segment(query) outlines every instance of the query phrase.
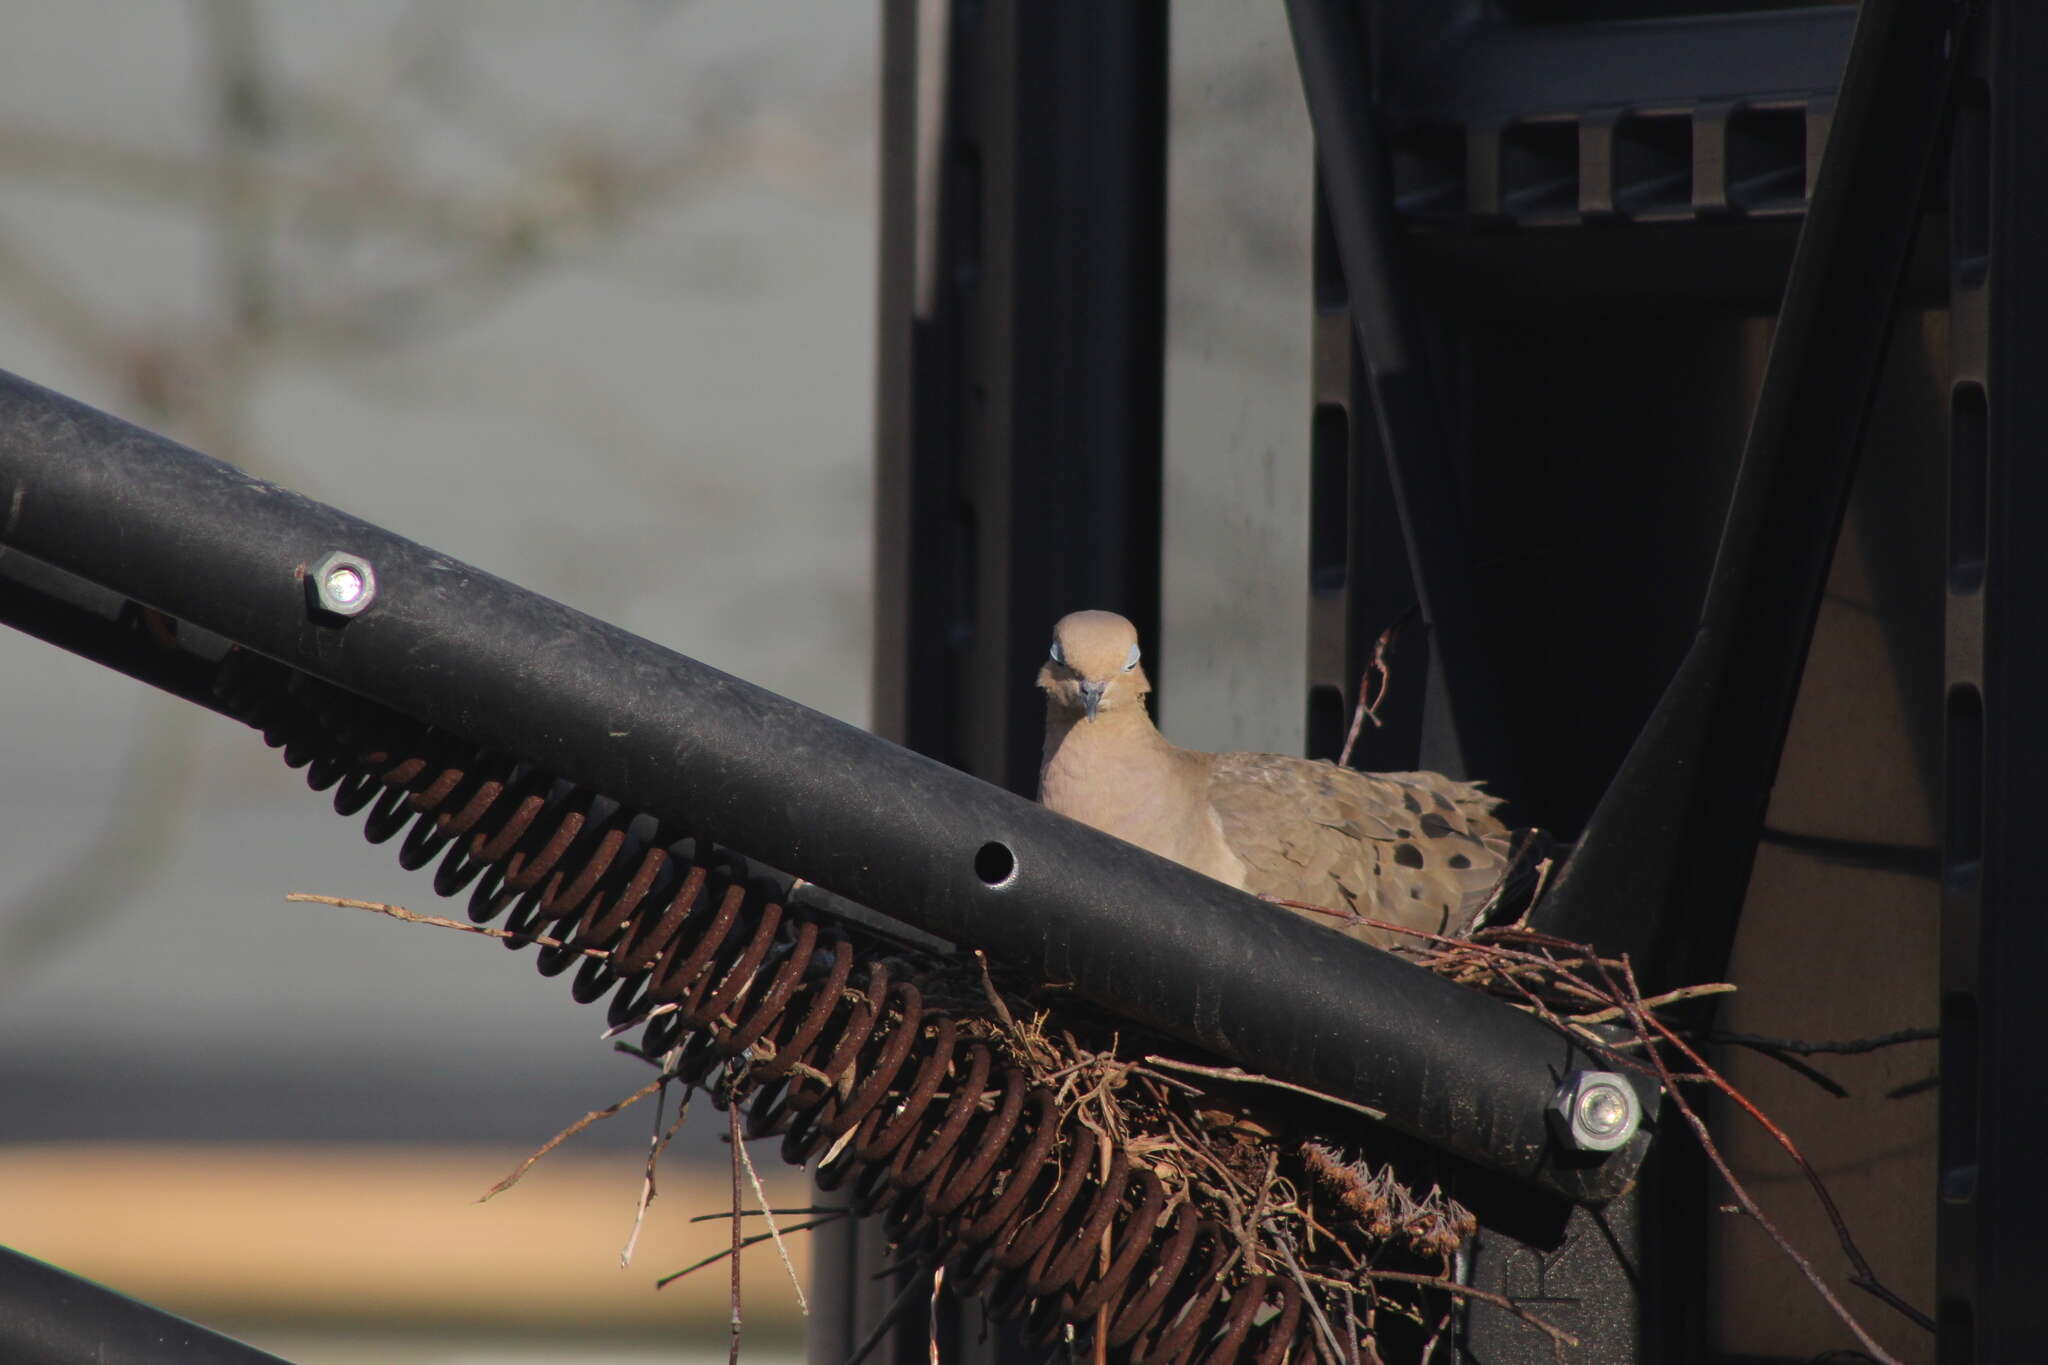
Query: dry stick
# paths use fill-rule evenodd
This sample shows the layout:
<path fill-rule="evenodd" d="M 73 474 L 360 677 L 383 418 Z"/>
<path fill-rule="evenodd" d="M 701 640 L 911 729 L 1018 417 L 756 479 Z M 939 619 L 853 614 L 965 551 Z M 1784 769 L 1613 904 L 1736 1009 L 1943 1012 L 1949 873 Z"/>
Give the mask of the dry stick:
<path fill-rule="evenodd" d="M 1795 1264 L 1825 1302 L 1873 1358 L 1887 1365 L 1900 1365 L 1896 1358 L 1888 1353 L 1830 1289 L 1823 1278 L 1771 1222 L 1732 1171 L 1711 1138 L 1706 1124 L 1685 1100 L 1656 1049 L 1646 1049 L 1646 1054 L 1666 1079 L 1666 1092 L 1747 1214 L 1771 1237 L 1782 1252 Z M 1846 1228 L 1806 1161 L 1775 1126 L 1723 1081 L 1719 1086 L 1767 1127 L 1793 1155 L 1795 1160 L 1814 1182 L 1840 1236 L 1847 1238 Z M 1711 1076 L 1711 1071 L 1674 1033 L 1645 1011 L 1635 1007 L 1630 1014 L 1632 1024 L 1646 1036 L 1655 1029 Z M 1624 956 L 1622 968 L 1630 999 L 1641 1001 L 1632 968 Z M 1860 1253 L 1851 1252 L 1851 1259 L 1864 1269 Z"/>
<path fill-rule="evenodd" d="M 643 1198 L 635 1222 L 633 1234 L 622 1256 L 622 1269 L 630 1261 L 647 1208 L 655 1192 L 654 1179 L 656 1165 L 660 1156 L 680 1130 L 687 1118 L 691 1092 L 685 1087 L 676 1118 L 654 1144 L 649 1156 L 643 1191 Z M 657 1128 L 659 1123 L 657 1112 Z"/>
<path fill-rule="evenodd" d="M 1264 1173 L 1260 1180 L 1252 1209 L 1246 1219 L 1246 1225 L 1255 1239 L 1264 1226 L 1278 1159 L 1278 1150 L 1268 1148 Z M 1252 1273 L 1262 1274 L 1265 1270 L 1262 1257 L 1254 1257 L 1251 1253 L 1257 1249 L 1248 1242 L 1247 1247 L 1247 1266 Z"/>
<path fill-rule="evenodd" d="M 1342 1365 L 1344 1353 L 1333 1326 L 1329 1321 L 1318 1297 L 1308 1282 L 1300 1265 L 1285 1241 L 1276 1238 L 1276 1248 L 1299 1286 L 1312 1314 L 1314 1320 L 1332 1354 L 1333 1365 Z"/>
<path fill-rule="evenodd" d="M 721 1261 L 734 1254 L 733 1249 L 725 1248 L 657 1280 L 656 1287 L 661 1288 L 674 1281 Z M 844 1219 L 848 1215 L 842 1210 L 836 1210 L 828 1215 L 785 1229 L 791 1235 Z M 741 1250 L 770 1239 L 770 1234 L 765 1232 L 745 1238 L 741 1243 Z M 707 1216 L 714 1218 L 729 1217 L 725 1212 Z"/>
<path fill-rule="evenodd" d="M 665 1073 L 656 1083 L 660 1088 L 650 1142 L 650 1147 L 643 1178 L 643 1187 L 627 1242 L 621 1252 L 620 1263 L 622 1270 L 629 1267 L 643 1227 L 646 1213 L 656 1192 L 656 1169 L 658 1158 L 664 1144 L 662 1125 L 668 1079 Z M 687 1098 L 682 1108 L 687 1110 Z"/>
<path fill-rule="evenodd" d="M 1431 1288 L 1493 1306 L 1542 1331 L 1551 1338 L 1553 1349 L 1559 1360 L 1563 1359 L 1563 1346 L 1577 1347 L 1580 1343 L 1574 1335 L 1538 1316 L 1505 1296 L 1438 1276 L 1388 1270 L 1366 1269 L 1360 1272 L 1369 1283 L 1382 1281 L 1411 1284 Z M 1352 1295 L 1368 1291 L 1344 1281 L 1309 1273 L 1306 1278 Z"/>
<path fill-rule="evenodd" d="M 1822 1071 L 1793 1055 L 1759 1043 L 1744 1043 L 1735 1045 L 1747 1047 L 1761 1057 L 1785 1068 L 1837 1098 L 1849 1098 L 1849 1093 L 1846 1088 Z"/>
<path fill-rule="evenodd" d="M 921 1276 L 914 1275 L 868 1336 L 841 1365 L 860 1365 L 905 1313 L 922 1289 L 924 1283 Z"/>
<path fill-rule="evenodd" d="M 1419 1359 L 1419 1365 L 1429 1365 L 1451 1324 L 1454 1309 L 1452 1305 L 1447 1304 L 1435 1324 L 1431 1325 L 1430 1332 Z"/>
<path fill-rule="evenodd" d="M 1883 1285 L 1851 1236 L 1843 1216 L 1821 1178 L 1791 1139 L 1662 1020 L 1643 1012 L 1637 1029 L 1647 1035 L 1652 1028 L 1686 1056 L 1706 1081 L 1727 1096 L 1759 1123 L 1796 1163 L 1821 1204 L 1837 1236 L 1839 1245 L 1856 1271 L 1849 1282 L 1878 1298 L 1930 1332 L 1937 1325 L 1919 1310 Z M 1624 956 L 1619 963 L 1630 997 L 1640 1000 L 1640 993 L 1630 961 Z M 1716 1152 L 1709 1152 L 1733 1184 L 1733 1177 Z M 1686 1109 L 1687 1120 L 1703 1131 L 1703 1125 Z M 1748 1203 L 1747 1195 L 1738 1185 L 1735 1192 Z M 1751 1208 L 1751 1213 L 1762 1224 L 1762 1216 Z"/>
<path fill-rule="evenodd" d="M 1147 1055 L 1144 1060 L 1149 1065 L 1160 1066 L 1228 1081 L 1261 1084 L 1309 1096 L 1355 1112 L 1377 1121 L 1383 1121 L 1387 1115 L 1382 1111 L 1317 1090 L 1239 1069 L 1199 1065 L 1156 1055 Z"/>
<path fill-rule="evenodd" d="M 741 1258 L 742 1242 L 740 1213 L 742 1200 L 740 1163 L 743 1151 L 739 1114 L 739 1100 L 736 1086 L 729 1086 L 728 1093 L 729 1134 L 733 1152 L 731 1167 L 731 1196 L 732 1220 L 731 1224 L 730 1311 L 730 1341 L 728 1365 L 738 1365 L 742 1323 L 741 1308 Z"/>
<path fill-rule="evenodd" d="M 528 1156 L 515 1170 L 480 1197 L 477 1202 L 485 1202 L 513 1186 L 541 1159 L 565 1141 L 600 1120 L 616 1114 L 654 1093 L 665 1083 L 665 1078 L 658 1078 L 631 1095 L 603 1109 L 592 1111 L 554 1136 Z"/>
<path fill-rule="evenodd" d="M 933 1272 L 929 1314 L 928 1355 L 929 1365 L 940 1365 L 939 1334 L 939 1300 L 944 1283 L 945 1269 L 942 1264 Z M 1098 1350 L 1098 1365 L 1100 1365 L 1100 1355 Z"/>
<path fill-rule="evenodd" d="M 412 911 L 404 907 L 385 903 L 307 893 L 291 892 L 284 898 L 289 902 L 312 903 L 365 910 L 402 921 L 503 940 L 515 940 L 551 948 L 567 947 L 561 940 L 544 935 L 523 934 Z M 584 948 L 576 950 L 584 957 L 599 960 L 608 960 L 610 954 L 606 950 Z"/>
<path fill-rule="evenodd" d="M 1391 679 L 1384 657 L 1396 634 L 1397 626 L 1389 626 L 1377 637 L 1367 671 L 1361 676 L 1358 697 L 1347 735 L 1337 761 L 1338 766 L 1347 768 L 1364 719 L 1370 718 L 1377 729 L 1384 726 L 1378 712 L 1390 689 Z M 1376 672 L 1381 682 L 1378 694 L 1367 704 L 1371 680 Z"/>
<path fill-rule="evenodd" d="M 1804 1056 L 1820 1054 L 1841 1055 L 1861 1054 L 1907 1043 L 1939 1040 L 1942 1031 L 1937 1027 L 1916 1027 L 1861 1039 L 1814 1042 L 1721 1030 L 1709 1031 L 1702 1040 L 1709 1043 L 1737 1045 Z"/>
<path fill-rule="evenodd" d="M 1739 987 L 1732 983 L 1709 983 L 1675 989 L 1641 1001 L 1644 1008 L 1652 1010 L 1691 999 L 1735 993 Z M 1603 1023 L 1626 1017 L 1630 1010 L 1624 1005 L 1616 1005 L 1589 1014 L 1572 1016 L 1572 1023 L 1583 1026 Z"/>
<path fill-rule="evenodd" d="M 977 964 L 984 993 L 994 1011 L 1011 1038 L 1027 1058 L 1044 1066 L 1050 1066 L 1052 1059 L 1041 1057 L 1037 1043 L 1020 1027 L 992 979 L 986 953 L 976 948 L 972 953 Z"/>
<path fill-rule="evenodd" d="M 761 1213 L 765 1217 L 768 1230 L 794 1289 L 801 1313 L 808 1317 L 807 1300 L 775 1221 L 774 1212 L 769 1206 L 764 1187 L 743 1143 L 735 1143 L 741 1162 L 750 1181 Z M 735 1228 L 739 1221 L 735 1218 Z"/>

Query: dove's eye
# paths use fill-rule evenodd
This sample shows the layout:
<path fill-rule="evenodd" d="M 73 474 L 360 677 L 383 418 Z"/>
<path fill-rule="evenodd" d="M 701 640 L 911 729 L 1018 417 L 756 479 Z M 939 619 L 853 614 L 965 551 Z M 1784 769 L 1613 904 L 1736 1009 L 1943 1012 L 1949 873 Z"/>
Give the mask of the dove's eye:
<path fill-rule="evenodd" d="M 1128 656 L 1122 670 L 1127 672 L 1133 670 L 1137 665 L 1140 659 L 1140 647 L 1134 642 L 1130 648 Z"/>
<path fill-rule="evenodd" d="M 1054 663 L 1065 667 L 1066 662 L 1059 642 L 1055 640 L 1052 644 L 1050 650 L 1050 659 Z"/>

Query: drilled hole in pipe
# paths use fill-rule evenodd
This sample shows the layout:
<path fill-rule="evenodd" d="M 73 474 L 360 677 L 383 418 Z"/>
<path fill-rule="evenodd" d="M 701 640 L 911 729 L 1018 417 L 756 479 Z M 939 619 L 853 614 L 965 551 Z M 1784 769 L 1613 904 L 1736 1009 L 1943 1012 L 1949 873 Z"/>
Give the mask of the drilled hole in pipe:
<path fill-rule="evenodd" d="M 1006 884 L 1014 877 L 1016 870 L 1016 858 L 1011 849 L 1000 841 L 991 841 L 984 844 L 977 852 L 974 859 L 974 871 L 983 882 L 992 887 L 999 887 Z"/>

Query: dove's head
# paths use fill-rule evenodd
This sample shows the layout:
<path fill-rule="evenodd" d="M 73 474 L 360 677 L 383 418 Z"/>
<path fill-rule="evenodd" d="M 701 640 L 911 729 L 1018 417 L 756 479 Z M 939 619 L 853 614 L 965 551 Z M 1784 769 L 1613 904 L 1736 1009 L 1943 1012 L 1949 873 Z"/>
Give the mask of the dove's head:
<path fill-rule="evenodd" d="M 1151 687 L 1139 663 L 1140 651 L 1136 629 L 1129 620 L 1111 612 L 1090 610 L 1069 614 L 1056 624 L 1049 656 L 1038 677 L 1038 684 L 1056 704 L 1094 720 L 1100 712 L 1132 707 L 1143 708 L 1143 699 Z"/>

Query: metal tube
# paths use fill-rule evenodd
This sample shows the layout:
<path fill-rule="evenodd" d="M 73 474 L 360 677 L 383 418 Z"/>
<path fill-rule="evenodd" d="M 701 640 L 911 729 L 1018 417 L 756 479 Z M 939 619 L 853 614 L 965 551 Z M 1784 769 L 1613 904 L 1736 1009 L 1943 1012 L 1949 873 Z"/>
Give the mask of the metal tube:
<path fill-rule="evenodd" d="M 0 1357 L 13 1365 L 74 1365 L 88 1360 L 98 1365 L 285 1365 L 279 1358 L 12 1250 L 0 1246 Z"/>
<path fill-rule="evenodd" d="M 1530 1016 L 878 738 L 18 378 L 0 374 L 0 542 L 480 744 L 509 752 L 957 943 L 985 949 L 1135 1020 L 1246 1065 L 1383 1110 L 1390 1124 L 1465 1158 L 1578 1197 L 1603 1198 L 1629 1181 L 1647 1139 L 1613 1154 L 1559 1153 L 1547 1138 L 1545 1112 L 1561 1076 L 1594 1063 Z M 353 618 L 317 610 L 304 579 L 308 566 L 342 550 L 374 568 L 376 601 Z"/>

